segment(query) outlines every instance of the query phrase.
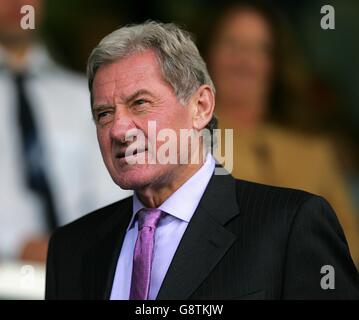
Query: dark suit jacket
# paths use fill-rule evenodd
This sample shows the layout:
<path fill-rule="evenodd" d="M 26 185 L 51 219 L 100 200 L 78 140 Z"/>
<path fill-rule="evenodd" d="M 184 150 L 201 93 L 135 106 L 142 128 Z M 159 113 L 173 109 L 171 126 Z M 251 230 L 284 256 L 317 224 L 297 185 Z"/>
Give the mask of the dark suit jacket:
<path fill-rule="evenodd" d="M 334 299 L 359 298 L 358 274 L 350 256 L 345 238 L 336 216 L 328 203 L 322 198 L 302 191 L 268 186 L 235 179 L 230 176 L 219 176 L 213 175 L 180 243 L 156 299 Z M 132 214 L 132 196 L 101 209 L 57 230 L 50 240 L 47 265 L 46 292 L 46 299 L 109 299 L 118 258 L 126 230 Z M 335 276 L 335 289 L 321 289 L 321 269 L 324 264 L 334 266 Z"/>

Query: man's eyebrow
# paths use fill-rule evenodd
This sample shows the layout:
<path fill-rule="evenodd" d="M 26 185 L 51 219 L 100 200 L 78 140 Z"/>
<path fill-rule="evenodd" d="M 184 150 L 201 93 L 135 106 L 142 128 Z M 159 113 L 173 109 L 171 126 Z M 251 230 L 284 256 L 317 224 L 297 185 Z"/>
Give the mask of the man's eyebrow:
<path fill-rule="evenodd" d="M 111 105 L 101 104 L 96 104 L 98 105 L 94 105 L 92 110 L 95 111 L 101 111 L 112 107 Z"/>
<path fill-rule="evenodd" d="M 145 89 L 141 89 L 137 91 L 124 99 L 124 102 L 127 104 L 136 99 L 140 96 L 143 95 L 147 95 L 153 97 L 155 96 L 152 93 Z"/>
<path fill-rule="evenodd" d="M 123 102 L 127 104 L 138 98 L 140 96 L 145 95 L 153 97 L 155 96 L 152 93 L 145 89 L 140 89 L 129 96 L 122 99 L 125 101 Z M 93 107 L 93 111 L 99 111 L 113 107 L 111 104 L 95 104 Z"/>

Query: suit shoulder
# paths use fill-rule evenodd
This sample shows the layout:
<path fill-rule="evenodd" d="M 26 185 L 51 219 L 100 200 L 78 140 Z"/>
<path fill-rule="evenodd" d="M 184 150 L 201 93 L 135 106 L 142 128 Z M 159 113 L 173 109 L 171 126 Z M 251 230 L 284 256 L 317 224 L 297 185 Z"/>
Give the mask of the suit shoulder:
<path fill-rule="evenodd" d="M 132 202 L 132 196 L 126 198 L 101 208 L 89 213 L 70 223 L 56 229 L 51 238 L 65 238 L 65 237 L 69 240 L 77 238 L 80 236 L 82 237 L 93 234 L 100 224 L 104 222 L 108 219 L 119 210 L 124 207 L 130 205 L 130 202 Z"/>
<path fill-rule="evenodd" d="M 301 231 L 310 230 L 314 225 L 316 229 L 321 226 L 326 226 L 326 230 L 331 230 L 344 239 L 343 233 L 338 220 L 334 211 L 328 202 L 323 197 L 300 190 L 288 188 L 271 186 L 242 180 L 237 180 L 237 198 L 240 214 L 242 212 L 243 220 L 250 225 L 254 225 L 263 233 L 266 229 L 269 236 L 275 234 L 285 243 L 294 227 Z"/>
<path fill-rule="evenodd" d="M 305 191 L 296 189 L 267 185 L 239 179 L 236 180 L 237 200 L 241 208 L 252 208 L 256 211 L 277 212 L 295 213 L 301 208 L 303 204 L 314 199 L 319 200 L 319 199 L 323 200 L 321 197 Z"/>
<path fill-rule="evenodd" d="M 268 185 L 250 181 L 240 179 L 236 179 L 237 193 L 243 193 L 247 195 L 250 193 L 256 197 L 276 196 L 285 197 L 292 197 L 305 200 L 312 197 L 316 197 L 316 195 L 306 191 L 298 189 Z"/>

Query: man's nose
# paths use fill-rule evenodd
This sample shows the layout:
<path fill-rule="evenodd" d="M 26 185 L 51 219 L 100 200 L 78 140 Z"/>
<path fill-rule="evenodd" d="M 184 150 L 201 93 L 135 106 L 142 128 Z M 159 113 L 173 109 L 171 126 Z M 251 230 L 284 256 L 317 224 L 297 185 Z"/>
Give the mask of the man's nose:
<path fill-rule="evenodd" d="M 110 134 L 112 139 L 118 141 L 116 142 L 126 143 L 126 133 L 130 130 L 136 127 L 129 111 L 125 109 L 121 109 L 116 111 L 114 119 L 110 132 Z"/>

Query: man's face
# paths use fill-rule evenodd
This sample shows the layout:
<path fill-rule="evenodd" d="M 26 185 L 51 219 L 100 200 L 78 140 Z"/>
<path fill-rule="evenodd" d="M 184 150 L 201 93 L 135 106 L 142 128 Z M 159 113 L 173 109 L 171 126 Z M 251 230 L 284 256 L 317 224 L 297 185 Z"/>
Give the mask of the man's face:
<path fill-rule="evenodd" d="M 127 57 L 101 67 L 96 73 L 93 84 L 93 113 L 96 124 L 98 140 L 105 164 L 114 182 L 124 189 L 140 189 L 149 185 L 160 185 L 168 183 L 181 165 L 176 164 L 148 164 L 148 160 L 145 164 L 129 164 L 124 155 L 128 147 L 131 148 L 135 142 L 126 141 L 125 137 L 128 130 L 138 129 L 143 131 L 146 141 L 144 154 L 147 161 L 149 157 L 148 144 L 153 142 L 148 134 L 148 121 L 156 121 L 156 131 L 169 128 L 175 131 L 179 138 L 179 129 L 192 129 L 192 120 L 190 108 L 182 105 L 177 99 L 171 86 L 164 81 L 158 63 L 155 53 L 151 49 L 144 52 L 131 54 Z M 161 142 L 157 142 L 157 149 L 161 146 Z M 180 147 L 176 147 L 177 153 Z"/>

